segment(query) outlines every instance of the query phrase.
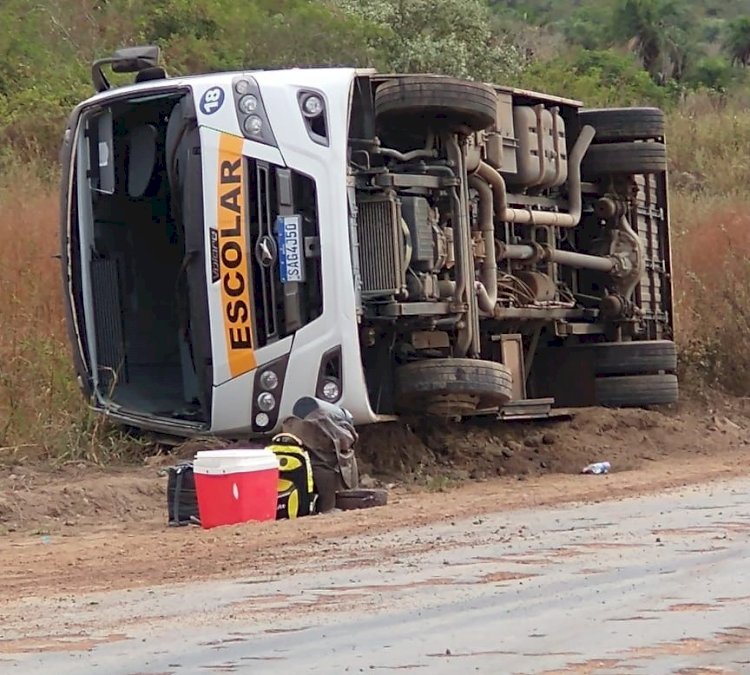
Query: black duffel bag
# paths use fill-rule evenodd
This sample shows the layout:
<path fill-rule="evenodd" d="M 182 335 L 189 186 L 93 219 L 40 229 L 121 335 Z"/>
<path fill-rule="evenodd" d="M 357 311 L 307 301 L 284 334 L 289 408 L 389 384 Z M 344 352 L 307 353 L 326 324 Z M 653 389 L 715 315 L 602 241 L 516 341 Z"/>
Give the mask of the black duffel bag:
<path fill-rule="evenodd" d="M 191 524 L 200 524 L 192 462 L 183 462 L 168 469 L 167 499 L 168 513 L 168 525 L 173 526 L 181 526 Z"/>

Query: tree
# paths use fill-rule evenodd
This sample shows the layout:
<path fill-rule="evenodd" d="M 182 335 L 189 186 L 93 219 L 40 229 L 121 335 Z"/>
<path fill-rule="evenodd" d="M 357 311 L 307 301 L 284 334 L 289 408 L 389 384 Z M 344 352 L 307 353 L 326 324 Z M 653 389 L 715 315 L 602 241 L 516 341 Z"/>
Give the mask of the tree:
<path fill-rule="evenodd" d="M 518 74 L 523 59 L 511 35 L 500 32 L 487 5 L 481 0 L 334 0 L 348 15 L 362 19 L 378 27 L 379 31 L 373 34 L 371 43 L 375 57 L 374 65 L 402 72 L 428 72 L 489 81 L 500 81 Z"/>
<path fill-rule="evenodd" d="M 610 30 L 610 25 L 612 21 L 612 7 L 604 2 L 599 4 L 578 6 L 562 23 L 562 27 L 565 37 L 572 43 L 577 44 L 586 49 L 593 50 L 603 49 L 609 46 Z"/>
<path fill-rule="evenodd" d="M 730 21 L 727 27 L 727 32 L 724 43 L 724 48 L 730 58 L 733 65 L 740 65 L 746 68 L 750 62 L 750 17 L 746 16 L 742 16 Z"/>
<path fill-rule="evenodd" d="M 662 83 L 669 78 L 680 80 L 684 74 L 691 56 L 690 43 L 690 30 L 683 4 L 677 0 L 619 0 L 614 10 L 612 28 L 615 41 L 625 42 L 630 50 L 637 54 L 645 69 L 655 81 Z"/>

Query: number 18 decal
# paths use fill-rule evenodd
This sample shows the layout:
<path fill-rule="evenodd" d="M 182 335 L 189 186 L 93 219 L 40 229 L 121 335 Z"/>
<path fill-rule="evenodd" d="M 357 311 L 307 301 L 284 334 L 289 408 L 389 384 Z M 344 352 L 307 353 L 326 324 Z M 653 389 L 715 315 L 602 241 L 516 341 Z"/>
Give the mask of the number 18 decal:
<path fill-rule="evenodd" d="M 207 115 L 213 114 L 219 110 L 223 104 L 225 96 L 223 89 L 220 87 L 210 87 L 203 95 L 200 102 L 200 108 L 203 113 Z"/>

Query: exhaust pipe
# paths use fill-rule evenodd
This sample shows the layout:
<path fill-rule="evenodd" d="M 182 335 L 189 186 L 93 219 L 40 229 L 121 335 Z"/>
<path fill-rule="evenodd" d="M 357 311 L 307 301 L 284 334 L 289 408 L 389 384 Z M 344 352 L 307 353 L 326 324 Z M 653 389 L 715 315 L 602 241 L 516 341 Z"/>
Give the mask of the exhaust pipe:
<path fill-rule="evenodd" d="M 545 211 L 534 211 L 509 208 L 507 201 L 507 192 L 505 182 L 501 174 L 488 164 L 484 162 L 480 163 L 475 175 L 486 181 L 493 189 L 495 208 L 495 216 L 498 221 L 519 224 L 527 224 L 545 226 L 568 227 L 576 227 L 580 222 L 582 210 L 581 179 L 580 173 L 582 160 L 595 135 L 595 129 L 589 125 L 585 125 L 582 129 L 568 159 L 568 177 L 569 213 L 561 213 Z"/>
<path fill-rule="evenodd" d="M 497 266 L 492 205 L 493 193 L 488 184 L 483 180 L 475 175 L 469 177 L 469 186 L 476 190 L 479 196 L 479 216 L 480 230 L 483 236 L 485 251 L 485 258 L 483 262 L 481 273 L 481 281 L 476 281 L 475 286 L 479 308 L 484 314 L 492 316 L 496 307 L 498 291 L 497 286 Z"/>
<path fill-rule="evenodd" d="M 471 251 L 471 233 L 467 207 L 466 188 L 466 173 L 462 150 L 455 136 L 447 136 L 444 140 L 449 158 L 461 180 L 461 192 L 454 187 L 451 191 L 451 198 L 454 220 L 454 242 L 456 278 L 455 302 L 465 301 L 467 308 L 462 326 L 458 330 L 458 338 L 455 346 L 456 356 L 463 357 L 479 352 L 479 327 L 477 301 L 473 290 L 474 278 L 474 263 Z"/>

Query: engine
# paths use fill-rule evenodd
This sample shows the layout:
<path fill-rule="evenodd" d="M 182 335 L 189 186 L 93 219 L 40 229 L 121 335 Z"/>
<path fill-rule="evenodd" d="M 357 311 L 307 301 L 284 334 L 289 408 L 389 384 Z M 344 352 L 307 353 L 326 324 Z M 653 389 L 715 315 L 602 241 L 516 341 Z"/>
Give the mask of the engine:
<path fill-rule="evenodd" d="M 504 232 L 492 229 L 500 218 L 490 193 L 477 192 L 466 178 L 476 172 L 481 163 L 496 175 L 508 191 L 506 199 L 523 218 L 533 209 L 557 209 L 556 198 L 543 195 L 558 192 L 568 179 L 568 156 L 565 121 L 557 108 L 540 105 L 513 105 L 512 96 L 498 93 L 496 122 L 490 129 L 466 136 L 458 161 L 449 151 L 449 141 L 439 134 L 413 128 L 383 129 L 385 140 L 364 141 L 353 153 L 353 166 L 357 168 L 357 233 L 360 254 L 361 294 L 364 301 L 409 303 L 452 301 L 461 273 L 465 275 L 464 287 L 477 283 L 492 286 L 483 293 L 485 314 L 491 314 L 493 301 L 518 306 L 553 301 L 557 294 L 554 280 L 538 264 L 540 259 L 512 262 L 502 271 L 482 274 L 498 268 L 498 254 L 504 243 L 528 240 L 529 232 L 536 238 L 533 217 L 516 230 L 511 223 Z M 481 222 L 483 210 L 489 214 L 491 234 Z M 471 231 L 466 240 L 455 241 L 454 232 Z M 469 218 L 458 228 L 455 223 L 460 217 Z M 520 204 L 514 198 L 523 194 Z"/>

